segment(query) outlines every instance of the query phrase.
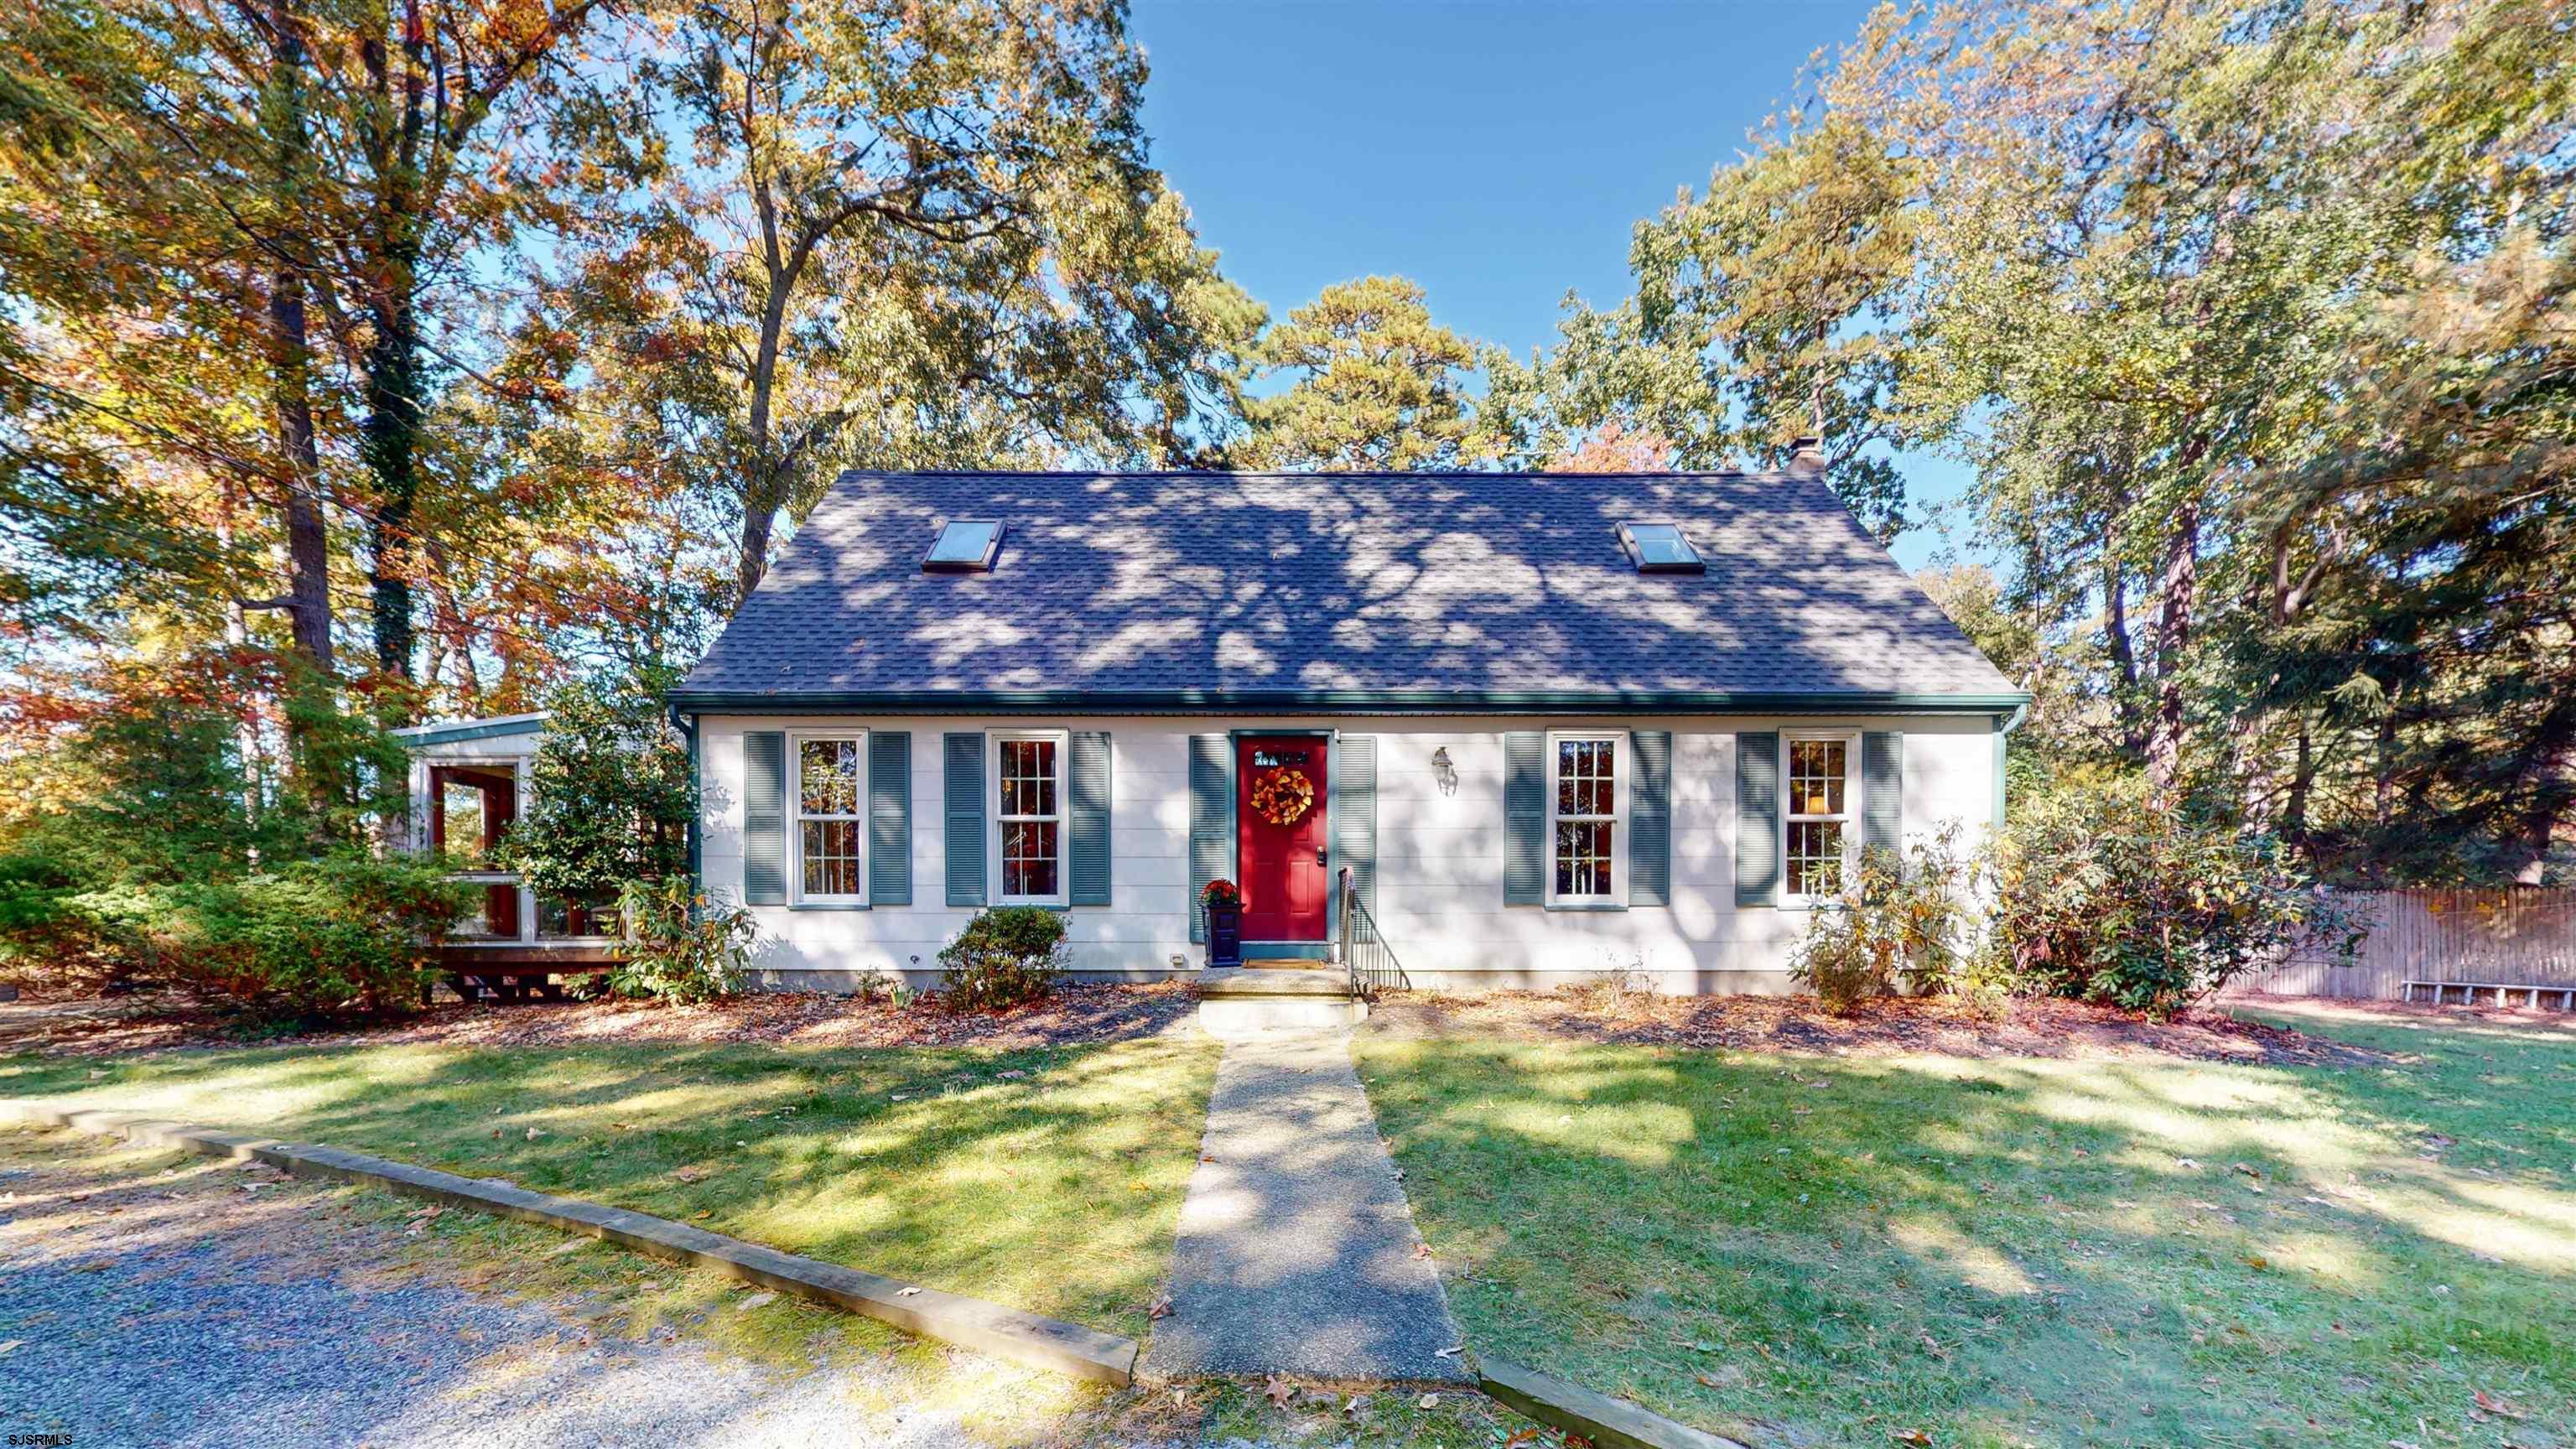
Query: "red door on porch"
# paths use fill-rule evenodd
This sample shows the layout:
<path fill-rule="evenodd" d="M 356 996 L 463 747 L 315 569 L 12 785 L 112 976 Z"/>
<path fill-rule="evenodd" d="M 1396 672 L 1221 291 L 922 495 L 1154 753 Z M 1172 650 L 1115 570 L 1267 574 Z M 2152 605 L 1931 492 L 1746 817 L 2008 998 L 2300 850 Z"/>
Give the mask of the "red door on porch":
<path fill-rule="evenodd" d="M 1326 852 L 1328 742 L 1321 736 L 1248 736 L 1237 739 L 1238 864 L 1246 900 L 1241 929 L 1245 942 L 1324 942 L 1328 899 Z"/>

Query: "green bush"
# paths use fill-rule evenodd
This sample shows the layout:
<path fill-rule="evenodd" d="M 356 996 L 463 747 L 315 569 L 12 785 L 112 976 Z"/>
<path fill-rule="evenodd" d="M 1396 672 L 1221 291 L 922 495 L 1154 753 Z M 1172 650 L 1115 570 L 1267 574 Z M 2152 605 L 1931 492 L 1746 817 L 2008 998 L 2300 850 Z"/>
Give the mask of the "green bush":
<path fill-rule="evenodd" d="M 688 873 L 687 830 L 697 810 L 686 747 L 662 714 L 661 693 L 677 680 L 663 671 L 649 670 L 624 679 L 570 684 L 546 696 L 549 719 L 529 771 L 529 805 L 503 842 L 500 864 L 518 871 L 539 898 L 586 898 L 615 893 L 634 881 L 658 882 Z"/>
<path fill-rule="evenodd" d="M 1838 904 L 1813 912 L 1792 973 L 1814 990 L 1826 1008 L 1841 1013 L 1905 987 L 1924 993 L 1961 988 L 1969 948 L 1969 918 L 1965 899 L 1971 871 L 1957 849 L 1957 826 L 1951 825 L 1918 841 L 1902 856 L 1877 847 L 1866 849 Z"/>
<path fill-rule="evenodd" d="M 1015 906 L 984 910 L 938 955 L 944 970 L 944 1001 L 951 1011 L 989 1010 L 1042 998 L 1050 991 L 1054 974 L 1061 969 L 1066 925 L 1059 913 L 1039 907 Z"/>
<path fill-rule="evenodd" d="M 80 902 L 93 883 L 63 857 L 49 852 L 0 856 L 0 979 L 29 987 L 93 991 L 116 985 L 135 971 L 137 963 L 129 941 L 108 930 Z"/>
<path fill-rule="evenodd" d="M 206 1001 L 266 1020 L 289 1021 L 406 1011 L 417 1006 L 434 966 L 437 944 L 468 907 L 471 888 L 448 881 L 435 865 L 401 857 L 382 859 L 347 853 L 287 864 L 275 871 L 212 881 L 110 886 L 81 894 L 65 902 L 94 931 L 132 953 L 132 967 Z"/>
<path fill-rule="evenodd" d="M 610 989 L 623 995 L 657 998 L 683 1005 L 722 999 L 739 992 L 757 928 L 749 910 L 713 906 L 684 875 L 671 875 L 657 881 L 630 881 L 620 889 L 620 907 L 629 935 L 619 948 L 621 964 L 610 976 Z"/>
<path fill-rule="evenodd" d="M 2014 815 L 1993 857 L 1992 945 L 2027 989 L 2168 1016 L 2237 977 L 2296 950 L 2321 947 L 2348 956 L 2358 940 L 2346 914 L 2294 866 L 2279 843 L 2179 809 L 2156 806 L 2131 782 L 2111 781 L 2038 799 Z"/>

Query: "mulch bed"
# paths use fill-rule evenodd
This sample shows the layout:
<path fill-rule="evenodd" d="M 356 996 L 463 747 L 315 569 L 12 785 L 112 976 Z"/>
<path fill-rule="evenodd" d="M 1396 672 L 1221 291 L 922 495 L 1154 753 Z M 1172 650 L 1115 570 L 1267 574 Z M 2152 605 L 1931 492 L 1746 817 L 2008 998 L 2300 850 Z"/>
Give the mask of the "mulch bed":
<path fill-rule="evenodd" d="M 991 1013 L 954 1015 L 927 1001 L 900 1011 L 888 1003 L 819 993 L 757 993 L 710 1006 L 680 1007 L 629 1001 L 510 1004 L 441 1004 L 398 1022 L 287 1037 L 251 1032 L 217 1013 L 175 998 L 135 997 L 0 1005 L 0 1053 L 101 1056 L 161 1050 L 277 1045 L 320 1047 L 405 1045 L 540 1047 L 650 1043 L 681 1045 L 756 1043 L 846 1047 L 973 1046 L 1008 1050 L 1132 1039 L 1160 1034 L 1181 1024 L 1196 1007 L 1186 982 L 1144 984 L 1066 984 L 1042 1002 Z"/>
<path fill-rule="evenodd" d="M 1575 987 L 1554 993 L 1504 992 L 1458 996 L 1405 993 L 1388 996 L 1373 1009 L 1368 1030 L 1397 1037 L 1509 1037 L 1711 1049 L 1804 1051 L 1843 1056 L 1930 1054 L 1970 1057 L 2115 1058 L 2149 1056 L 2280 1065 L 2348 1065 L 2386 1060 L 2380 1054 L 2337 1041 L 2201 1009 L 2161 1022 L 2107 1007 L 2054 999 L 2018 999 L 1986 1012 L 1951 998 L 1895 998 L 1872 1003 L 1849 1017 L 1833 1016 L 1810 998 L 1743 996 L 1670 997 Z"/>
<path fill-rule="evenodd" d="M 627 1001 L 509 1004 L 441 1004 L 405 1021 L 280 1038 L 178 998 L 141 996 L 0 1004 L 0 1051 L 84 1056 L 257 1045 L 316 1047 L 411 1044 L 535 1047 L 637 1043 L 692 1045 L 759 1043 L 853 1047 L 962 1046 L 1015 1049 L 1140 1038 L 1183 1028 L 1196 1007 L 1187 981 L 1143 984 L 1066 984 L 1046 1001 L 994 1013 L 953 1015 L 926 1001 L 900 1011 L 888 1003 L 819 993 L 757 993 L 717 1005 L 681 1008 Z M 1718 1049 L 1803 1051 L 1850 1056 L 1922 1053 L 1970 1057 L 2114 1058 L 2144 1056 L 2287 1065 L 2349 1065 L 2387 1061 L 2383 1055 L 2328 1038 L 2202 1009 L 2162 1023 L 2102 1006 L 2051 999 L 2016 1000 L 1989 1014 L 1948 998 L 1884 999 L 1849 1017 L 1835 1017 L 1806 997 L 1666 997 L 1592 988 L 1548 992 L 1392 993 L 1374 1007 L 1368 1031 L 1399 1037 L 1482 1036 Z M 2349 1015 L 2471 1014 L 2460 1008 L 2404 1008 L 2391 1003 L 2334 1003 Z"/>

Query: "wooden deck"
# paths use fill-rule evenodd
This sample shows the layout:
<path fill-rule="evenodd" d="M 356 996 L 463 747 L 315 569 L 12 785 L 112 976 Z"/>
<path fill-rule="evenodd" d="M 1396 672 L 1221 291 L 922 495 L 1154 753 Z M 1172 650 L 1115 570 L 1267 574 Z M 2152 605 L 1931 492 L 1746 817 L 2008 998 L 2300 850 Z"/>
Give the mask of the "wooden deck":
<path fill-rule="evenodd" d="M 447 984 L 464 1000 L 522 1001 L 531 999 L 562 1000 L 567 996 L 565 979 L 605 973 L 617 964 L 616 947 L 609 942 L 450 942 L 440 947 L 437 961 Z"/>

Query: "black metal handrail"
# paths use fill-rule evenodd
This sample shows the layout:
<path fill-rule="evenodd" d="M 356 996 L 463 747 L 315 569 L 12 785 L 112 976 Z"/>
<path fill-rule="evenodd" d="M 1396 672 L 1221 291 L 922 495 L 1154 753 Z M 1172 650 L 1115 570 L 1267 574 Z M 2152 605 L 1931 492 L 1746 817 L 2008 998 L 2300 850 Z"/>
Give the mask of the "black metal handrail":
<path fill-rule="evenodd" d="M 1385 989 L 1406 989 L 1409 984 L 1396 958 L 1379 933 L 1354 884 L 1352 870 L 1345 865 L 1338 872 L 1339 912 L 1339 951 L 1354 995 L 1373 1000 Z"/>

